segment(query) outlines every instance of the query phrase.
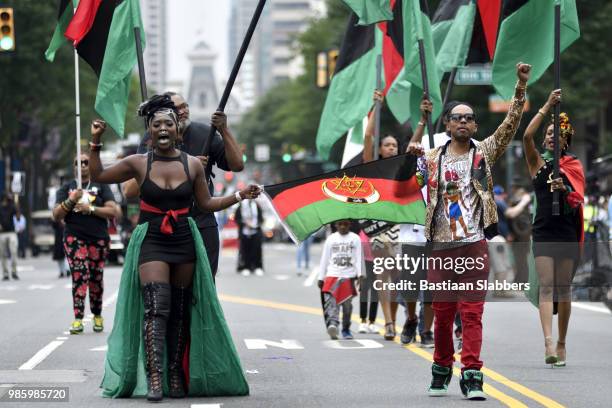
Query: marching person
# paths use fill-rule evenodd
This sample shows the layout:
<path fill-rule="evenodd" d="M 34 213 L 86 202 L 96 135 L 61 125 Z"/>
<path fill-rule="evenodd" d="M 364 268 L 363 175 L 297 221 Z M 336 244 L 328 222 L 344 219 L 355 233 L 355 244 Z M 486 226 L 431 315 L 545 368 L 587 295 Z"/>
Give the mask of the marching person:
<path fill-rule="evenodd" d="M 0 254 L 3 272 L 3 280 L 9 280 L 9 269 L 6 262 L 10 259 L 10 276 L 15 280 L 19 280 L 17 272 L 17 263 L 18 241 L 13 218 L 16 213 L 15 207 L 10 195 L 4 193 L 0 207 Z"/>
<path fill-rule="evenodd" d="M 583 241 L 583 225 L 582 206 L 584 201 L 585 179 L 581 163 L 575 156 L 568 152 L 574 134 L 574 130 L 566 114 L 561 112 L 560 121 L 559 146 L 561 153 L 559 178 L 552 179 L 554 153 L 554 126 L 551 122 L 546 128 L 543 143 L 544 153 L 540 155 L 534 141 L 534 136 L 550 110 L 561 101 L 561 89 L 551 91 L 547 101 L 532 119 L 523 136 L 524 151 L 536 198 L 536 208 L 533 226 L 533 251 L 539 286 L 539 296 L 538 303 L 540 319 L 545 342 L 545 363 L 560 367 L 566 366 L 566 338 L 571 310 L 571 282 L 580 257 L 580 249 L 579 242 Z M 558 328 L 559 336 L 555 349 L 552 336 L 553 302 L 558 302 Z M 552 215 L 554 190 L 559 192 L 559 215 Z"/>
<path fill-rule="evenodd" d="M 199 159 L 205 167 L 205 175 L 210 195 L 214 196 L 214 185 L 212 180 L 215 176 L 212 170 L 214 165 L 225 171 L 241 172 L 244 168 L 243 157 L 239 147 L 227 123 L 227 118 L 224 112 L 219 111 L 212 114 L 211 123 L 218 130 L 211 141 L 208 155 L 204 156 L 203 147 L 210 133 L 210 126 L 199 122 L 191 121 L 190 116 L 189 106 L 182 95 L 172 92 L 166 92 L 165 95 L 169 96 L 178 111 L 181 131 L 180 139 L 177 143 L 177 147 L 186 153 Z M 215 217 L 212 212 L 203 212 L 197 205 L 193 205 L 191 215 L 196 222 L 201 233 L 212 271 L 213 277 L 217 274 L 220 243 L 218 235 L 211 232 L 218 229 Z M 138 184 L 132 180 L 124 184 L 124 193 L 127 198 L 133 198 L 138 196 Z M 146 132 L 136 153 L 141 154 L 148 152 L 151 141 L 150 135 Z"/>
<path fill-rule="evenodd" d="M 104 286 L 103 278 L 104 268 L 109 249 L 108 219 L 120 216 L 121 212 L 108 185 L 93 181 L 90 176 L 89 166 L 90 158 L 88 154 L 82 154 L 79 160 L 74 159 L 74 171 L 77 175 L 77 166 L 81 165 L 81 177 L 82 189 L 78 188 L 76 179 L 71 180 L 58 189 L 56 193 L 56 205 L 53 211 L 54 221 L 58 223 L 65 222 L 64 234 L 62 242 L 72 277 L 72 289 L 74 316 L 74 320 L 70 328 L 70 334 L 81 334 L 84 329 L 82 320 L 84 316 L 85 300 L 89 290 L 90 311 L 94 314 L 94 323 L 93 330 L 98 333 L 103 331 L 102 307 Z"/>
<path fill-rule="evenodd" d="M 106 126 L 101 120 L 92 123 L 91 172 L 93 180 L 108 183 L 120 183 L 132 179 L 137 179 L 141 198 L 139 226 L 133 231 L 127 253 L 118 298 L 113 330 L 109 337 L 104 378 L 102 383 L 103 395 L 109 397 L 126 397 L 146 394 L 149 401 L 162 401 L 166 382 L 168 395 L 172 397 L 215 395 L 248 395 L 248 386 L 214 288 L 213 278 L 201 235 L 194 220 L 189 215 L 194 200 L 203 212 L 212 212 L 227 208 L 245 199 L 257 198 L 261 190 L 252 185 L 227 197 L 211 198 L 202 161 L 175 148 L 179 135 L 179 111 L 168 95 L 157 95 L 141 105 L 138 113 L 145 118 L 153 149 L 146 154 L 131 155 L 104 169 L 100 160 L 101 138 Z M 218 237 L 217 227 L 205 231 Z M 141 361 L 139 350 L 145 350 Z M 136 386 L 146 383 L 148 388 Z"/>
<path fill-rule="evenodd" d="M 321 290 L 323 295 L 323 305 L 325 322 L 328 334 L 332 340 L 336 340 L 338 336 L 338 328 L 340 324 L 339 308 L 342 308 L 342 338 L 349 340 L 354 338 L 351 331 L 352 299 L 357 294 L 355 284 L 363 275 L 363 253 L 361 241 L 358 235 L 350 231 L 351 224 L 350 220 L 335 221 L 336 232 L 332 233 L 325 241 L 321 259 L 318 280 L 318 286 Z"/>
<path fill-rule="evenodd" d="M 13 219 L 14 228 L 17 235 L 18 241 L 18 250 L 17 250 L 19 258 L 26 258 L 26 250 L 28 238 L 27 233 L 27 222 L 25 216 L 21 212 L 20 208 L 17 206 Z"/>
<path fill-rule="evenodd" d="M 430 258 L 454 259 L 463 258 L 473 258 L 472 266 L 458 273 L 435 264 L 428 272 L 428 282 L 435 284 L 447 283 L 473 284 L 489 277 L 487 238 L 496 235 L 497 212 L 492 192 L 493 186 L 491 167 L 501 156 L 511 141 L 519 125 L 525 101 L 525 90 L 531 67 L 520 62 L 517 66 L 518 80 L 508 114 L 494 134 L 479 142 L 471 138 L 477 131 L 476 117 L 472 107 L 466 103 L 457 104 L 448 114 L 446 128 L 452 138 L 446 145 L 427 151 L 419 167 L 422 180 L 427 182 L 429 192 L 425 228 L 425 238 L 431 243 Z M 463 332 L 462 369 L 460 385 L 463 394 L 470 400 L 484 400 L 482 365 L 480 354 L 482 342 L 482 316 L 486 291 L 476 289 L 468 291 L 434 291 L 432 305 L 435 317 L 435 348 L 432 369 L 432 381 L 428 392 L 430 396 L 446 395 L 452 375 L 454 357 L 453 328 L 456 312 L 460 312 Z M 417 143 L 410 143 L 409 152 L 423 156 L 423 148 Z"/>
<path fill-rule="evenodd" d="M 238 226 L 239 240 L 238 271 L 244 276 L 249 276 L 252 272 L 257 276 L 264 276 L 262 256 L 262 249 L 263 235 L 262 231 L 263 217 L 263 213 L 259 204 L 254 200 L 240 202 L 235 214 L 235 221 Z"/>

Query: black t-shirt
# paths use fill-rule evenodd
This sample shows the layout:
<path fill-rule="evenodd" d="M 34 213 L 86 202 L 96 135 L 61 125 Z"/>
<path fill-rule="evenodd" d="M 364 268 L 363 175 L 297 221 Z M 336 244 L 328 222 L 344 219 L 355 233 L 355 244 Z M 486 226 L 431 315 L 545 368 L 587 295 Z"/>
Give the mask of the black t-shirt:
<path fill-rule="evenodd" d="M 15 215 L 16 211 L 14 205 L 10 202 L 6 205 L 0 205 L 0 232 L 13 232 L 15 231 L 13 219 L 13 215 Z"/>
<path fill-rule="evenodd" d="M 210 133 L 210 126 L 199 122 L 191 122 L 183 135 L 183 142 L 179 147 L 181 151 L 193 156 L 199 156 L 203 155 L 204 143 Z M 208 165 L 205 172 L 210 194 L 214 196 L 214 186 L 212 180 L 214 176 L 212 169 L 213 165 L 217 165 L 221 170 L 229 171 L 230 169 L 225 156 L 225 148 L 223 140 L 220 134 L 217 131 L 210 145 Z M 199 228 L 217 226 L 216 220 L 212 212 L 208 212 L 204 213 L 194 204 L 191 211 L 191 215 L 196 221 Z M 149 149 L 149 144 L 150 136 L 146 132 L 139 146 L 137 153 L 141 154 L 146 153 Z"/>
<path fill-rule="evenodd" d="M 80 239 L 88 241 L 92 241 L 109 238 L 107 219 L 99 217 L 95 215 L 87 215 L 74 211 L 67 214 L 65 218 L 65 235 L 73 235 Z M 102 207 L 107 201 L 114 201 L 114 197 L 111 190 L 108 185 L 91 182 L 88 187 L 83 185 L 83 190 L 88 192 L 90 197 L 89 202 L 96 207 Z M 56 204 L 63 202 L 68 198 L 70 192 L 77 188 L 76 180 L 64 184 L 56 193 Z"/>

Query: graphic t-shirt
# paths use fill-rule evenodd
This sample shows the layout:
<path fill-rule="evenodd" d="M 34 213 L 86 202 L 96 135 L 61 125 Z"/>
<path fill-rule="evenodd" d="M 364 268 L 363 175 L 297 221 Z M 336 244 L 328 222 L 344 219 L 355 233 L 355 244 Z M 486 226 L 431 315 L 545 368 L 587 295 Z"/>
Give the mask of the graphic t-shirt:
<path fill-rule="evenodd" d="M 482 226 L 482 202 L 471 182 L 471 165 L 473 157 L 473 150 L 461 155 L 453 155 L 449 148 L 442 158 L 439 177 L 439 187 L 438 191 L 439 197 L 434 216 L 434 242 L 455 242 L 468 243 L 480 241 L 485 238 Z"/>
<path fill-rule="evenodd" d="M 363 264 L 363 254 L 361 241 L 358 235 L 352 232 L 343 235 L 336 231 L 326 239 L 320 264 L 319 276 L 319 280 L 323 280 L 326 277 L 353 278 L 361 275 Z"/>
<path fill-rule="evenodd" d="M 65 235 L 73 235 L 80 239 L 87 241 L 93 241 L 109 238 L 107 219 L 93 215 L 88 215 L 73 211 L 67 214 L 65 218 Z M 92 206 L 101 207 L 108 201 L 114 201 L 114 197 L 108 185 L 93 182 L 83 186 L 84 194 L 82 200 L 87 200 Z M 77 187 L 76 179 L 64 184 L 56 193 L 56 205 L 67 199 L 71 191 L 75 190 Z"/>

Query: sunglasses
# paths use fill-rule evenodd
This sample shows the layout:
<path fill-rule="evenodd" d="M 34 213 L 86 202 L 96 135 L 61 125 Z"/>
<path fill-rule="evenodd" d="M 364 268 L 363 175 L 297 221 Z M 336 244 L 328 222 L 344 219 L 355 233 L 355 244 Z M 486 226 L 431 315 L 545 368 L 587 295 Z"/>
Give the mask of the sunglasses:
<path fill-rule="evenodd" d="M 465 114 L 454 113 L 456 114 L 449 114 L 448 117 L 449 120 L 455 122 L 461 122 L 464 118 L 466 122 L 475 122 L 475 114 L 471 113 Z"/>
<path fill-rule="evenodd" d="M 81 160 L 81 164 L 82 168 L 84 165 L 85 167 L 89 165 L 89 160 L 85 159 L 86 160 Z M 76 159 L 74 162 L 74 166 L 77 166 L 78 165 L 78 161 Z"/>

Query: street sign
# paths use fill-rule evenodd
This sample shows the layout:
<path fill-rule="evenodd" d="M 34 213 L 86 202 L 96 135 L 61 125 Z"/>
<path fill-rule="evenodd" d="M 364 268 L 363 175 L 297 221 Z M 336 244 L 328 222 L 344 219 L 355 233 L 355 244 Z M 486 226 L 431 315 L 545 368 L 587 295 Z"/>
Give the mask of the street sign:
<path fill-rule="evenodd" d="M 255 160 L 259 162 L 265 162 L 269 161 L 270 157 L 270 146 L 267 144 L 256 144 L 255 147 L 254 152 L 255 156 Z"/>
<path fill-rule="evenodd" d="M 455 85 L 491 85 L 492 81 L 492 71 L 490 65 L 471 65 L 461 68 L 459 68 L 455 77 Z"/>
<path fill-rule="evenodd" d="M 11 186 L 11 190 L 13 194 L 23 195 L 25 191 L 24 187 L 25 181 L 25 172 L 14 171 L 12 174 Z"/>
<path fill-rule="evenodd" d="M 496 94 L 489 95 L 489 111 L 495 113 L 504 113 L 508 112 L 511 104 L 511 100 L 505 100 L 500 96 Z M 523 112 L 526 112 L 530 110 L 530 103 L 528 95 L 526 95 L 526 101 L 523 108 Z"/>

